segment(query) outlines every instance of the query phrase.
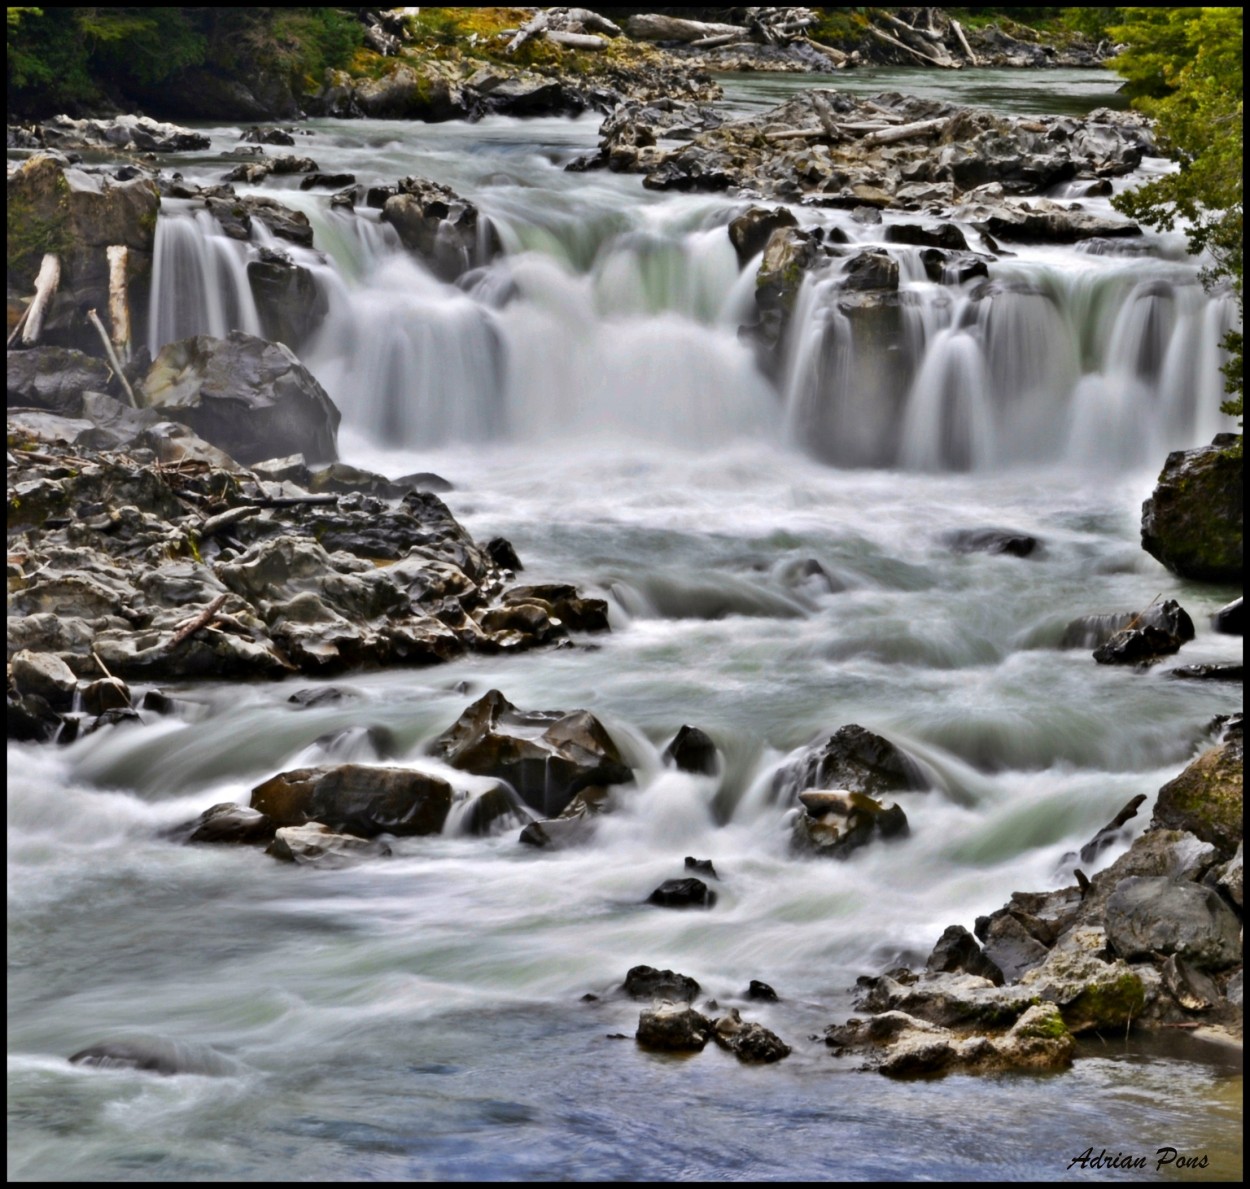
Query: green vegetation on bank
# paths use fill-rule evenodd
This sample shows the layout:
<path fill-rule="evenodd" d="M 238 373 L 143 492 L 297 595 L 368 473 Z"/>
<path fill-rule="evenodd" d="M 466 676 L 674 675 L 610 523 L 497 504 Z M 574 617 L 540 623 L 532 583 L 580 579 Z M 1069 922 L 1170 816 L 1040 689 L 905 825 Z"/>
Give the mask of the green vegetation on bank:
<path fill-rule="evenodd" d="M 1243 269 L 1242 224 L 1242 98 L 1243 10 L 1239 8 L 1122 8 L 1122 20 L 1110 32 L 1125 48 L 1112 65 L 1126 80 L 1136 106 L 1155 119 L 1164 146 L 1180 168 L 1114 199 L 1118 210 L 1152 227 L 1168 230 L 1183 221 L 1191 253 L 1208 252 L 1214 262 L 1203 277 L 1209 286 L 1231 284 L 1241 309 Z M 1221 406 L 1227 414 L 1242 416 L 1243 339 L 1237 330 L 1224 339 L 1231 358 L 1224 368 L 1230 399 Z"/>
<path fill-rule="evenodd" d="M 297 93 L 308 78 L 319 80 L 325 67 L 346 65 L 361 42 L 362 28 L 347 9 L 327 8 L 26 7 L 7 9 L 7 80 L 9 113 L 82 113 L 116 104 L 148 104 L 161 86 L 190 68 L 201 67 L 224 79 L 248 79 L 260 71 L 290 79 Z"/>

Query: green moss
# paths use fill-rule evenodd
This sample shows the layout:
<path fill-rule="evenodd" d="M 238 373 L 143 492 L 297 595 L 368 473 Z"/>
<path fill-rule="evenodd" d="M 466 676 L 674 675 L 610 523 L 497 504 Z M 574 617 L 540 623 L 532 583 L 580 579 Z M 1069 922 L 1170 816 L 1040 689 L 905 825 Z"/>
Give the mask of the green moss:
<path fill-rule="evenodd" d="M 1126 971 L 1110 982 L 1090 985 L 1062 1009 L 1063 1021 L 1072 1031 L 1124 1026 L 1141 1015 L 1145 1004 L 1145 988 L 1139 976 L 1131 971 Z"/>
<path fill-rule="evenodd" d="M 1033 1020 L 1026 1026 L 1019 1029 L 1019 1035 L 1026 1038 L 1050 1040 L 1059 1040 L 1071 1035 L 1060 1011 L 1056 1010 L 1047 1013 L 1043 1018 Z"/>
<path fill-rule="evenodd" d="M 31 284 L 45 254 L 66 255 L 74 248 L 74 241 L 70 230 L 68 213 L 60 205 L 52 216 L 42 216 L 36 213 L 35 206 L 28 199 L 10 192 L 7 213 L 6 263 L 9 275 L 23 289 Z"/>

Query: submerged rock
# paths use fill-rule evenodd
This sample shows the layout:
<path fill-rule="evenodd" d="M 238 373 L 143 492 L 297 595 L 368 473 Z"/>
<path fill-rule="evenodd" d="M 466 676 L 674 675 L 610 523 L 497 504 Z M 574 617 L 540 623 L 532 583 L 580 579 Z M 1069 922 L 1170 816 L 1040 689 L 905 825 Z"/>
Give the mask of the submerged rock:
<path fill-rule="evenodd" d="M 320 822 L 309 822 L 302 825 L 278 828 L 266 853 L 277 859 L 303 866 L 310 865 L 335 868 L 371 858 L 388 857 L 392 854 L 390 847 L 384 843 L 333 830 Z"/>
<path fill-rule="evenodd" d="M 209 1046 L 175 1041 L 160 1037 L 141 1037 L 101 1041 L 78 1051 L 69 1058 L 70 1063 L 110 1070 L 129 1069 L 169 1076 L 180 1074 L 196 1074 L 206 1076 L 232 1076 L 240 1071 L 238 1063 Z"/>
<path fill-rule="evenodd" d="M 672 765 L 677 770 L 695 774 L 714 775 L 718 766 L 717 749 L 711 738 L 698 728 L 684 724 L 666 747 L 661 757 L 664 763 Z"/>
<path fill-rule="evenodd" d="M 647 902 L 658 906 L 674 908 L 712 908 L 717 900 L 717 893 L 709 888 L 702 880 L 693 877 L 665 881 L 648 895 Z"/>

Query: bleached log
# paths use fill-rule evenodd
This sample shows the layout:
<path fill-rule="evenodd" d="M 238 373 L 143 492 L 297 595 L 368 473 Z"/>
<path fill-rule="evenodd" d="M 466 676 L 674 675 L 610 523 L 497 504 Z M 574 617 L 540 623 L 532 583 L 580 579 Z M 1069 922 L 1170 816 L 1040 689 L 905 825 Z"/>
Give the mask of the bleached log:
<path fill-rule="evenodd" d="M 95 309 L 89 309 L 86 315 L 99 334 L 109 363 L 125 392 L 132 408 L 139 408 L 133 390 L 124 373 L 123 368 L 107 332 Z"/>
<path fill-rule="evenodd" d="M 166 651 L 172 651 L 192 635 L 207 626 L 214 618 L 228 597 L 226 592 L 218 595 L 193 619 L 178 630 L 166 646 Z"/>
<path fill-rule="evenodd" d="M 718 35 L 732 33 L 749 36 L 750 31 L 742 26 L 689 20 L 656 14 L 637 14 L 630 16 L 626 24 L 626 32 L 635 40 L 691 42 Z"/>
<path fill-rule="evenodd" d="M 849 59 L 850 55 L 834 47 L 821 44 L 808 37 L 797 38 L 816 51 L 828 57 L 837 68 L 843 67 Z"/>
<path fill-rule="evenodd" d="M 953 31 L 962 48 L 965 55 L 972 66 L 978 66 L 981 64 L 979 58 L 971 48 L 960 24 L 957 20 L 952 19 L 950 23 Z"/>
<path fill-rule="evenodd" d="M 765 135 L 768 142 L 775 142 L 805 139 L 818 139 L 825 138 L 837 141 L 845 138 L 846 134 L 874 134 L 878 132 L 891 130 L 890 125 L 883 123 L 849 123 L 828 127 L 781 131 Z"/>
<path fill-rule="evenodd" d="M 598 51 L 604 49 L 607 44 L 606 39 L 597 35 L 547 29 L 544 34 L 547 41 L 572 49 L 586 51 Z"/>
<path fill-rule="evenodd" d="M 540 11 L 528 22 L 519 28 L 516 34 L 505 48 L 505 52 L 510 55 L 514 54 L 525 42 L 547 29 L 549 18 L 547 11 Z"/>
<path fill-rule="evenodd" d="M 931 119 L 898 126 L 882 128 L 864 135 L 863 143 L 869 145 L 890 144 L 925 135 L 939 130 L 947 124 L 947 116 Z"/>
<path fill-rule="evenodd" d="M 716 48 L 728 45 L 746 43 L 749 39 L 745 32 L 741 34 L 721 34 L 688 43 L 691 49 L 707 49 Z"/>
<path fill-rule="evenodd" d="M 60 262 L 57 256 L 49 253 L 44 255 L 35 282 L 35 296 L 27 310 L 21 340 L 25 344 L 30 345 L 38 341 L 47 308 L 59 284 L 60 278 Z"/>
<path fill-rule="evenodd" d="M 27 305 L 9 334 L 7 340 L 6 347 L 11 347 L 18 338 L 25 326 L 30 313 L 30 306 Z"/>
<path fill-rule="evenodd" d="M 603 15 L 584 8 L 569 8 L 563 11 L 565 19 L 572 25 L 577 25 L 584 29 L 604 34 L 612 39 L 622 34 L 621 28 L 611 20 Z"/>
<path fill-rule="evenodd" d="M 109 317 L 112 334 L 112 341 L 122 363 L 129 363 L 131 333 L 129 307 L 127 297 L 128 248 L 124 245 L 111 245 L 106 250 L 109 267 Z"/>

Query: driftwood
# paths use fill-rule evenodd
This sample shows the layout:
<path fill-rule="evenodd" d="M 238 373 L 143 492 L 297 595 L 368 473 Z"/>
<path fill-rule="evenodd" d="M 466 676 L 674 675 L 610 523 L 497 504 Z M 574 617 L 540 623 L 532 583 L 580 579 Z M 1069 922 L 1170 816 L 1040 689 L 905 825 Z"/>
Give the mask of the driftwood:
<path fill-rule="evenodd" d="M 837 125 L 835 113 L 827 97 L 819 91 L 812 91 L 811 96 L 812 106 L 826 134 L 832 139 L 836 139 L 841 135 Z"/>
<path fill-rule="evenodd" d="M 38 341 L 47 308 L 59 284 L 60 278 L 60 260 L 55 254 L 44 254 L 35 282 L 35 295 L 24 317 L 25 323 L 21 338 L 23 343 L 30 345 Z"/>
<path fill-rule="evenodd" d="M 947 117 L 936 118 L 897 126 L 882 128 L 868 133 L 863 139 L 863 144 L 874 145 L 890 144 L 938 131 L 948 123 Z"/>
<path fill-rule="evenodd" d="M 604 49 L 608 43 L 604 37 L 592 34 L 546 29 L 544 35 L 547 41 L 572 49 L 587 51 L 596 51 Z"/>
<path fill-rule="evenodd" d="M 260 514 L 261 508 L 249 505 L 232 508 L 217 515 L 208 518 L 199 526 L 199 532 L 201 539 L 205 539 L 230 527 L 244 520 Z"/>
<path fill-rule="evenodd" d="M 108 361 L 127 396 L 132 408 L 139 408 L 134 393 L 125 375 L 121 363 L 117 356 L 106 330 L 97 313 L 93 308 L 87 311 L 87 318 L 97 330 L 103 344 Z"/>
<path fill-rule="evenodd" d="M 272 507 L 290 507 L 302 505 L 325 505 L 337 503 L 341 496 L 333 494 L 322 494 L 318 495 L 294 496 L 249 496 L 241 497 L 241 503 L 251 507 L 259 508 Z"/>
<path fill-rule="evenodd" d="M 225 592 L 217 596 L 193 619 L 187 623 L 176 632 L 166 647 L 166 651 L 172 651 L 182 644 L 188 638 L 205 627 L 215 618 L 216 614 L 228 597 Z"/>
<path fill-rule="evenodd" d="M 25 326 L 29 316 L 30 306 L 27 305 L 8 336 L 6 346 L 11 347 L 21 333 Z"/>
<path fill-rule="evenodd" d="M 732 33 L 720 34 L 688 43 L 692 49 L 710 49 L 749 41 L 749 32 L 745 29 L 738 33 Z"/>
<path fill-rule="evenodd" d="M 952 19 L 950 23 L 953 31 L 963 50 L 966 57 L 971 65 L 976 66 L 980 65 L 980 59 L 971 48 L 960 24 L 957 20 Z"/>
<path fill-rule="evenodd" d="M 519 28 L 516 34 L 505 48 L 505 52 L 510 55 L 514 54 L 527 41 L 545 31 L 548 25 L 549 17 L 547 12 L 541 10 L 528 22 Z"/>
<path fill-rule="evenodd" d="M 850 55 L 834 47 L 821 44 L 809 37 L 804 36 L 796 39 L 803 42 L 813 49 L 828 57 L 837 68 L 843 67 L 850 59 Z"/>
<path fill-rule="evenodd" d="M 556 11 L 560 13 L 564 27 L 574 30 L 594 31 L 612 38 L 620 36 L 622 32 L 621 28 L 611 20 L 603 15 L 584 8 L 570 8 Z"/>
<path fill-rule="evenodd" d="M 109 317 L 112 330 L 112 341 L 122 362 L 129 362 L 131 329 L 127 293 L 128 249 L 123 245 L 111 245 L 106 250 L 109 267 Z"/>
<path fill-rule="evenodd" d="M 960 65 L 947 56 L 943 59 L 937 58 L 930 54 L 912 47 L 886 33 L 875 26 L 870 25 L 869 30 L 874 36 L 915 57 L 932 65 L 948 69 L 958 69 Z"/>
<path fill-rule="evenodd" d="M 696 21 L 656 14 L 636 14 L 629 17 L 626 23 L 626 32 L 635 40 L 692 42 L 716 36 L 730 34 L 746 37 L 751 32 L 743 26 Z"/>

